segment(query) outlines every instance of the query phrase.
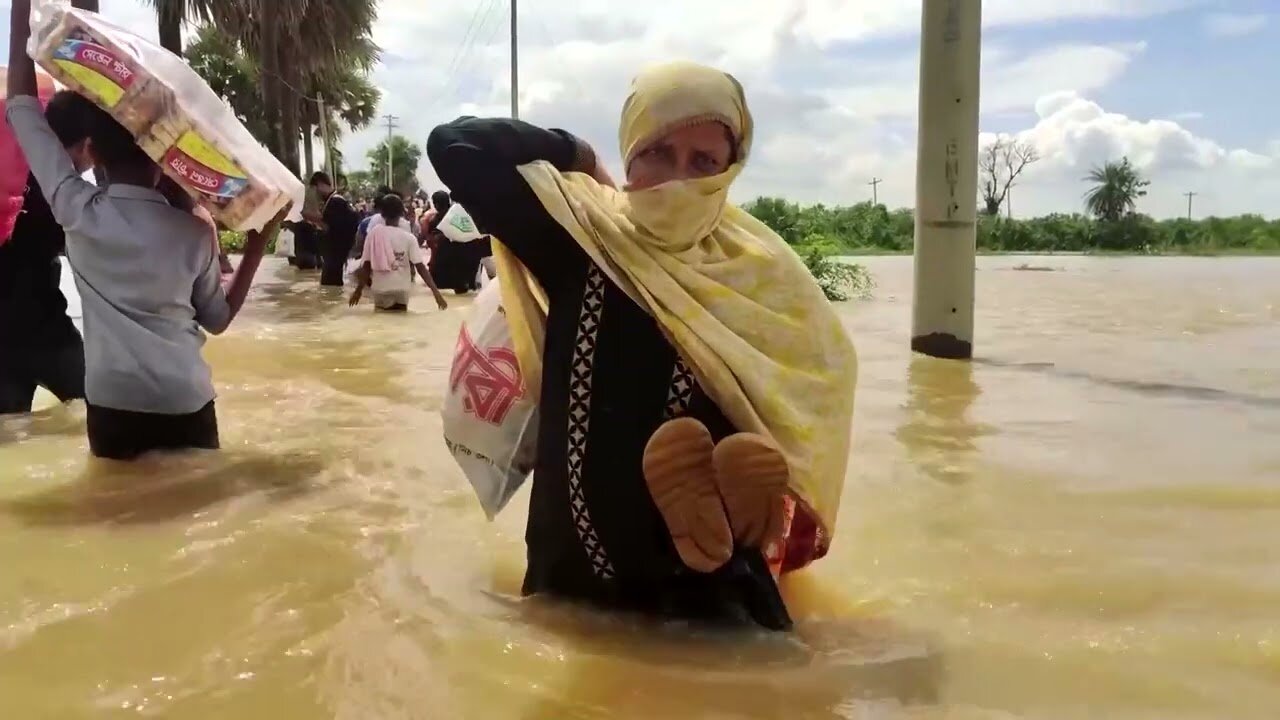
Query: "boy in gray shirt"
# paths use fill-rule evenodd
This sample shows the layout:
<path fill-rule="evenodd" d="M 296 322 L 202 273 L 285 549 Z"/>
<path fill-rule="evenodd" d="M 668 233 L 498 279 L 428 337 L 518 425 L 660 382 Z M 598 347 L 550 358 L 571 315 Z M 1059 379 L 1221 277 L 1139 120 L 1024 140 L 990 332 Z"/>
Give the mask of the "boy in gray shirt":
<path fill-rule="evenodd" d="M 209 226 L 191 213 L 172 206 L 156 188 L 162 173 L 123 126 L 95 105 L 84 103 L 91 159 L 108 179 L 105 188 L 86 181 L 46 121 L 38 99 L 34 65 L 25 52 L 29 27 L 30 0 L 13 0 L 6 115 L 34 175 L 66 235 L 67 253 L 82 302 L 85 352 L 85 388 L 89 445 L 95 456 L 127 460 L 154 449 L 219 448 L 211 370 L 200 355 L 206 332 L 221 334 L 241 308 L 270 236 L 284 211 L 261 232 L 249 232 L 243 261 L 225 292 L 216 251 L 209 239 Z"/>

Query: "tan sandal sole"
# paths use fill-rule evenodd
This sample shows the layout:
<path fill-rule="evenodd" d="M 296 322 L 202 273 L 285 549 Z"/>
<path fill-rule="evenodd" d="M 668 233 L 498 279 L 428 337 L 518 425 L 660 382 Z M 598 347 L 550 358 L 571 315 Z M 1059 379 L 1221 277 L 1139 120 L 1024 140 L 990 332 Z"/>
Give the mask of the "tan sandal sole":
<path fill-rule="evenodd" d="M 733 551 L 733 536 L 716 483 L 713 462 L 714 442 L 710 433 L 702 423 L 691 418 L 680 418 L 662 424 L 650 439 L 643 454 L 642 467 L 649 490 L 665 522 L 682 561 L 693 570 L 707 573 L 715 571 L 729 560 Z"/>
<path fill-rule="evenodd" d="M 744 546 L 765 548 L 771 542 L 780 541 L 785 530 L 786 514 L 785 500 L 789 478 L 789 469 L 786 459 L 774 443 L 766 437 L 752 433 L 740 433 L 724 439 L 713 450 L 713 463 L 717 485 L 728 515 L 734 538 Z"/>

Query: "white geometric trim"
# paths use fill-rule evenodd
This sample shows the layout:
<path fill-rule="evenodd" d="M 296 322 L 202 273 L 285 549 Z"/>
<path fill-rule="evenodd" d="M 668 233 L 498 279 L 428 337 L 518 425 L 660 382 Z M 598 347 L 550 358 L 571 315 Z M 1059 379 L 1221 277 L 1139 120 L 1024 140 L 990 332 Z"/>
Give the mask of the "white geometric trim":
<path fill-rule="evenodd" d="M 572 359 L 568 409 L 568 477 L 570 508 L 575 529 L 591 562 L 593 572 L 600 578 L 607 580 L 614 578 L 614 570 L 590 518 L 590 514 L 582 488 L 582 474 L 587 452 L 594 359 L 596 342 L 603 311 L 605 278 L 594 263 L 590 263 Z"/>

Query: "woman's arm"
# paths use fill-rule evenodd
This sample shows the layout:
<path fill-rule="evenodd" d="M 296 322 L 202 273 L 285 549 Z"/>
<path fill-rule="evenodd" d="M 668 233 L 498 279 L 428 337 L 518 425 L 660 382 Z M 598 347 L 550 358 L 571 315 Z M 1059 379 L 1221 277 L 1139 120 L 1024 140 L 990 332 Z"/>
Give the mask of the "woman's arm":
<path fill-rule="evenodd" d="M 572 239 L 546 212 L 516 168 L 538 160 L 548 161 L 560 171 L 575 171 L 596 174 L 595 154 L 587 144 L 563 130 L 547 130 L 515 119 L 463 117 L 434 129 L 427 140 L 427 154 L 440 179 L 449 187 L 455 201 L 464 206 L 482 230 L 495 236 L 507 246 L 544 286 L 553 284 L 567 254 L 579 251 Z"/>

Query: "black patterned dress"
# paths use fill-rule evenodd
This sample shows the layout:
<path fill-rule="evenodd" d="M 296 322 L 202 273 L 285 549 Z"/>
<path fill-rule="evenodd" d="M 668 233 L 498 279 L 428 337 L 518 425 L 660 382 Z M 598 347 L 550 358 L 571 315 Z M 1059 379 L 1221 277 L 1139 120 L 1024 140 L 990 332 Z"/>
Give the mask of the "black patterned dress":
<path fill-rule="evenodd" d="M 759 549 L 738 548 L 730 562 L 712 574 L 696 573 L 682 564 L 642 476 L 641 459 L 647 441 L 662 422 L 689 415 L 704 422 L 718 441 L 735 430 L 695 380 L 654 319 L 601 272 L 569 234 L 551 218 L 515 168 L 542 159 L 565 171 L 573 166 L 578 141 L 565 131 L 545 130 L 517 120 L 462 118 L 434 129 L 428 141 L 428 158 L 456 200 L 465 206 L 481 230 L 499 238 L 539 281 L 550 301 L 545 343 L 538 446 L 526 538 L 528 556 L 524 593 L 548 593 L 671 617 L 754 622 L 774 630 L 790 627 L 790 619 Z"/>

